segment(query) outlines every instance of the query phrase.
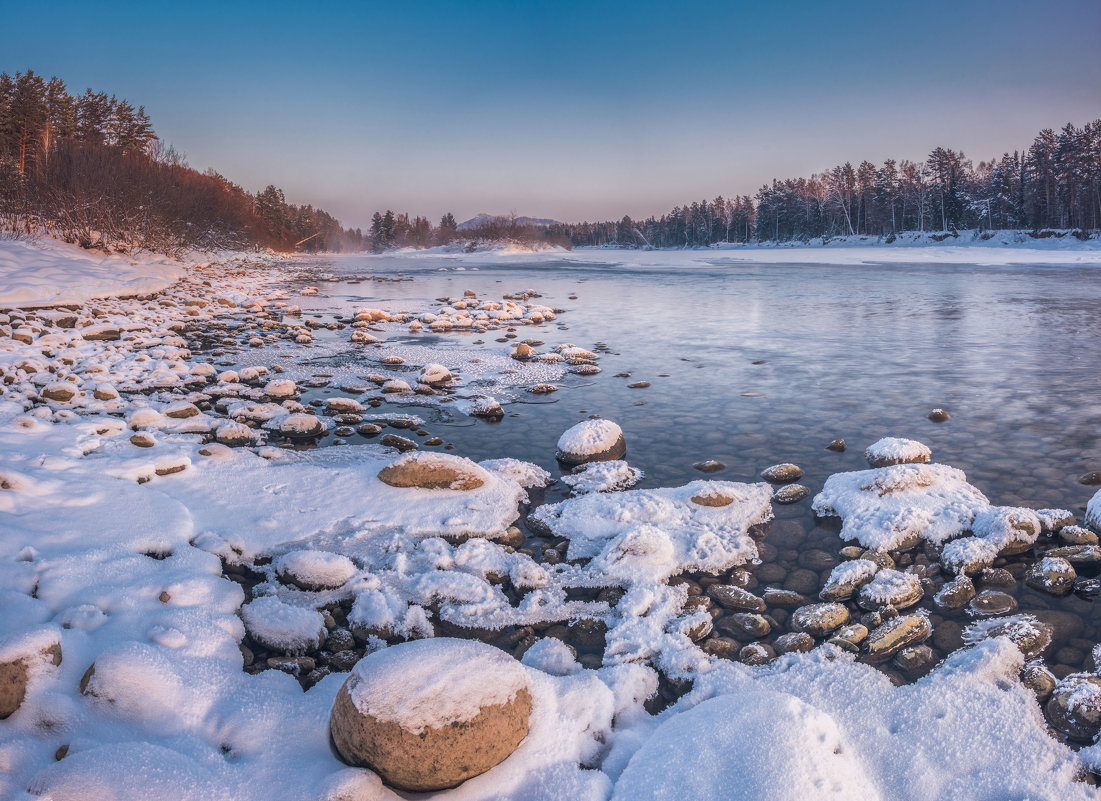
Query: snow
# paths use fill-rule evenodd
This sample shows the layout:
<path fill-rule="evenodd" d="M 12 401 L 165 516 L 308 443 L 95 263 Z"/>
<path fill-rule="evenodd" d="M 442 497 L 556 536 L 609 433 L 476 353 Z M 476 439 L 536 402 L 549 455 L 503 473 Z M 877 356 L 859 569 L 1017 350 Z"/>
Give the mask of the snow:
<path fill-rule="evenodd" d="M 448 638 L 433 638 L 405 643 L 399 648 L 387 648 L 370 654 L 358 662 L 349 677 L 346 686 L 350 697 L 357 710 L 378 720 L 395 723 L 410 733 L 419 734 L 428 728 L 438 728 L 473 720 L 485 706 L 508 704 L 527 685 L 526 674 L 521 664 L 503 651 L 481 642 Z"/>
<path fill-rule="evenodd" d="M 772 519 L 771 487 L 766 483 L 751 484 L 699 480 L 677 488 L 634 490 L 610 494 L 590 494 L 539 507 L 532 516 L 548 526 L 555 535 L 570 539 L 567 555 L 569 559 L 592 558 L 605 574 L 625 578 L 637 570 L 652 579 L 665 578 L 686 570 L 722 571 L 756 557 L 756 548 L 748 533 L 749 527 Z M 720 496 L 729 502 L 721 506 L 700 505 L 691 499 L 702 496 Z"/>
<path fill-rule="evenodd" d="M 992 507 L 977 514 L 972 525 L 973 534 L 990 542 L 1000 550 L 1008 546 L 1030 545 L 1036 542 L 1041 532 L 1041 520 L 1034 510 L 1016 507 Z"/>
<path fill-rule="evenodd" d="M 747 264 L 803 264 L 832 265 L 923 264 L 930 263 L 997 267 L 1011 265 L 1101 265 L 1101 238 L 1083 241 L 1071 236 L 1036 239 L 1024 232 L 1004 231 L 987 240 L 979 239 L 970 231 L 937 243 L 930 234 L 904 233 L 891 245 L 874 236 L 834 237 L 827 244 L 819 240 L 778 244 L 723 244 L 708 248 L 669 250 L 644 250 L 609 248 L 576 248 L 569 252 L 558 248 L 535 251 L 507 248 L 487 249 L 468 254 L 445 248 L 402 251 L 401 257 L 456 268 L 468 263 L 484 263 L 495 258 L 521 264 L 615 265 L 643 269 L 676 265 L 721 266 Z M 385 253 L 380 260 L 393 256 Z"/>
<path fill-rule="evenodd" d="M 880 550 L 889 550 L 923 539 L 937 545 L 960 535 L 971 526 L 976 514 L 988 508 L 989 502 L 981 492 L 967 482 L 963 471 L 940 464 L 902 464 L 875 469 L 835 474 L 829 477 L 812 503 L 815 514 L 840 516 L 843 520 L 841 538 L 856 541 L 865 547 Z"/>
<path fill-rule="evenodd" d="M 628 489 L 637 484 L 643 475 L 642 471 L 621 460 L 588 463 L 579 467 L 571 474 L 563 476 L 563 482 L 567 484 L 575 495 L 597 492 L 610 492 Z"/>
<path fill-rule="evenodd" d="M 865 456 L 872 465 L 878 467 L 892 464 L 929 462 L 931 454 L 930 448 L 921 443 L 910 439 L 886 437 L 879 440 L 866 449 Z"/>
<path fill-rule="evenodd" d="M 1096 532 L 1101 532 L 1101 489 L 1094 494 L 1088 503 L 1084 520 L 1084 524 Z"/>
<path fill-rule="evenodd" d="M 983 799 L 1026 798 L 1060 801 L 1093 798 L 1093 787 L 1074 781 L 1081 764 L 1066 747 L 1048 735 L 1034 697 L 1016 678 L 1024 660 L 1020 652 L 1002 637 L 953 654 L 936 670 L 912 685 L 895 688 L 884 675 L 829 646 L 807 654 L 791 655 L 754 671 L 728 664 L 701 677 L 691 693 L 662 715 L 651 734 L 616 740 L 605 764 L 622 764 L 625 751 L 633 752 L 615 786 L 614 799 L 737 798 L 819 798 L 848 789 L 843 797 L 922 801 L 953 798 Z M 756 794 L 741 795 L 743 777 L 756 785 Z"/>
<path fill-rule="evenodd" d="M 915 575 L 891 569 L 882 569 L 877 572 L 870 582 L 864 585 L 860 591 L 861 599 L 881 605 L 894 605 L 899 599 L 910 597 L 915 593 L 920 597 L 920 579 Z"/>
<path fill-rule="evenodd" d="M 521 680 L 534 698 L 530 732 L 512 756 L 485 774 L 437 796 L 442 801 L 606 801 L 610 798 L 727 797 L 767 783 L 755 797 L 828 797 L 833 791 L 864 798 L 1085 799 L 1094 791 L 1074 780 L 1083 762 L 1047 733 L 1038 704 L 1017 678 L 1024 659 L 1007 637 L 969 626 L 972 645 L 911 686 L 894 687 L 883 674 L 829 645 L 758 668 L 710 658 L 686 634 L 709 615 L 686 610 L 687 591 L 664 581 L 683 570 L 722 571 L 758 556 L 748 530 L 770 518 L 769 485 L 700 480 L 681 487 L 588 494 L 539 508 L 531 517 L 569 541 L 567 556 L 592 561 L 546 565 L 496 542 L 517 521 L 528 489 L 548 482 L 547 470 L 512 458 L 481 462 L 489 481 L 470 492 L 390 487 L 376 477 L 395 457 L 374 445 L 352 445 L 308 451 L 212 447 L 196 431 L 225 428 L 211 412 L 178 419 L 164 415 L 172 403 L 191 402 L 187 380 L 203 377 L 169 324 L 177 318 L 135 301 L 109 301 L 101 306 L 123 340 L 87 340 L 63 332 L 65 360 L 53 339 L 37 346 L 5 341 L 0 363 L 15 379 L 0 398 L 0 526 L 0 658 L 61 642 L 63 662 L 34 671 L 23 706 L 0 725 L 0 797 L 16 799 L 162 798 L 264 801 L 273 798 L 399 801 L 371 772 L 345 766 L 333 756 L 326 723 L 345 674 L 333 673 L 305 691 L 294 677 L 275 670 L 247 674 L 239 650 L 247 629 L 295 651 L 323 637 L 322 609 L 354 599 L 349 624 L 430 638 L 437 622 L 486 629 L 592 620 L 607 626 L 604 668 L 586 670 L 562 641 L 544 636 L 519 661 L 497 650 L 474 672 L 421 659 L 394 674 L 406 686 L 448 689 L 430 716 L 452 704 L 469 713 L 467 683 L 493 695 Z M 973 527 L 986 548 L 1031 529 L 1022 511 L 991 507 L 959 470 L 931 463 L 833 475 L 814 504 L 819 513 L 836 513 L 873 548 L 923 534 L 938 544 Z M 256 364 L 204 389 L 222 391 L 235 419 L 276 424 L 295 407 L 264 403 L 260 391 L 268 370 Z M 203 295 L 255 306 L 263 277 L 222 278 L 212 267 Z M 693 687 L 678 703 L 653 717 L 641 705 L 658 690 L 658 670 Z M 72 403 L 31 407 L 43 386 L 70 373 L 81 380 Z M 618 604 L 569 600 L 570 587 L 622 587 Z M 249 595 L 223 571 L 242 563 L 261 575 Z M 280 580 L 282 570 L 329 588 L 309 592 Z M 156 446 L 139 450 L 128 441 L 135 428 L 156 434 Z M 363 666 L 390 653 L 375 634 Z M 410 696 L 388 693 L 387 704 L 405 715 Z M 521 597 L 515 607 L 498 584 L 505 575 Z M 1087 521 L 1101 524 L 1101 492 L 1091 502 Z M 103 382 L 121 389 L 120 397 L 92 397 Z M 672 254 L 685 261 L 714 259 L 714 251 Z M 157 476 L 155 465 L 189 465 L 173 475 Z M 652 254 L 616 252 L 614 258 L 650 259 Z M 412 647 L 448 649 L 427 639 Z M 267 431 L 250 429 L 262 447 Z"/>
<path fill-rule="evenodd" d="M 16 240 L 0 238 L 0 307 L 29 307 L 79 303 L 94 298 L 131 295 L 156 292 L 170 285 L 183 275 L 185 266 L 177 261 L 153 254 L 125 255 L 107 255 L 45 237 L 35 240 Z"/>
<path fill-rule="evenodd" d="M 630 761 L 615 787 L 612 801 L 672 801 L 689 798 L 698 799 L 804 801 L 808 798 L 842 801 L 861 799 L 872 801 L 884 798 L 866 773 L 857 754 L 830 715 L 792 695 L 760 687 L 748 687 L 744 693 L 719 695 L 663 722 Z"/>
<path fill-rule="evenodd" d="M 557 676 L 570 675 L 582 671 L 582 666 L 576 661 L 576 657 L 570 647 L 562 641 L 554 637 L 546 637 L 539 640 L 526 650 L 521 659 L 523 665 Z"/>
<path fill-rule="evenodd" d="M 334 553 L 312 550 L 296 550 L 279 556 L 273 563 L 277 572 L 290 576 L 296 581 L 309 586 L 326 587 L 339 587 L 352 578 L 358 571 L 356 565 L 346 556 Z"/>
<path fill-rule="evenodd" d="M 584 421 L 575 425 L 563 433 L 559 439 L 557 445 L 558 450 L 563 453 L 585 456 L 595 455 L 607 451 L 613 447 L 623 434 L 622 429 L 615 423 L 609 420 L 599 419 Z"/>
<path fill-rule="evenodd" d="M 324 639 L 325 629 L 322 615 L 314 610 L 286 603 L 273 596 L 262 596 L 241 607 L 241 616 L 246 628 L 252 637 L 264 646 L 288 653 L 304 653 L 320 646 Z"/>

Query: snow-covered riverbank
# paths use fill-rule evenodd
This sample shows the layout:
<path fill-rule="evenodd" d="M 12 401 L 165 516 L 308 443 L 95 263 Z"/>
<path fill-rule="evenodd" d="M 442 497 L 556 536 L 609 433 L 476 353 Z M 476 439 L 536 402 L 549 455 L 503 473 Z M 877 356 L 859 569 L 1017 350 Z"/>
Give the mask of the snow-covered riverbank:
<path fill-rule="evenodd" d="M 809 654 L 797 648 L 756 668 L 699 647 L 713 620 L 671 574 L 713 574 L 730 598 L 738 597 L 734 573 L 755 567 L 754 530 L 772 515 L 769 485 L 699 480 L 682 487 L 583 495 L 539 510 L 530 520 L 562 540 L 561 561 L 533 558 L 512 526 L 524 516 L 526 495 L 549 478 L 539 466 L 507 459 L 477 464 L 452 455 L 441 462 L 461 478 L 440 489 L 382 481 L 383 469 L 402 462 L 397 452 L 371 443 L 299 452 L 278 449 L 283 422 L 356 425 L 371 391 L 340 390 L 349 402 L 308 411 L 290 374 L 300 337 L 313 338 L 285 293 L 269 289 L 294 263 L 242 259 L 190 270 L 183 282 L 152 300 L 96 301 L 71 314 L 10 315 L 0 351 L 0 523 L 0 663 L 24 662 L 30 680 L 17 711 L 0 724 L 0 796 L 7 798 L 396 799 L 369 771 L 344 767 L 329 747 L 327 715 L 353 658 L 402 638 L 458 632 L 494 641 L 514 632 L 534 698 L 531 732 L 512 757 L 440 799 L 627 799 L 683 797 L 872 798 L 1091 798 L 1093 789 L 1074 780 L 1084 763 L 1049 734 L 1036 695 L 1019 681 L 1027 657 L 1005 637 L 954 653 L 932 673 L 902 688 L 819 631 Z M 192 355 L 184 337 L 215 330 L 271 370 L 229 375 Z M 447 318 L 462 327 L 491 325 L 494 298 L 451 299 L 446 312 L 390 309 L 394 330 Z M 912 492 L 919 511 L 942 496 L 926 489 L 941 472 L 886 469 L 853 485 Z M 902 519 L 870 494 L 838 510 L 886 526 Z M 688 692 L 655 716 L 643 706 L 660 685 Z M 951 507 L 958 519 L 987 510 L 986 499 L 970 491 Z M 566 646 L 596 632 L 604 645 L 579 655 Z M 589 600 L 575 598 L 577 588 L 613 591 Z M 535 304 L 521 302 L 518 321 L 531 321 Z"/>
<path fill-rule="evenodd" d="M 160 255 L 145 253 L 134 255 L 117 254 L 107 255 L 97 251 L 86 250 L 48 237 L 14 240 L 0 237 L 0 308 L 11 306 L 29 307 L 81 303 L 89 299 L 142 294 L 161 291 L 184 275 L 185 264 Z"/>

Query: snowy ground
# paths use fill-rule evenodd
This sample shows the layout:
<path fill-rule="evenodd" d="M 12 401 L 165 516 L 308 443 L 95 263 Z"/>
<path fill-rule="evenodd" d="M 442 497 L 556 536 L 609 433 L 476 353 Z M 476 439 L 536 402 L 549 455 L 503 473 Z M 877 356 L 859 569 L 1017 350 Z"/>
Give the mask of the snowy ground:
<path fill-rule="evenodd" d="M 10 305 L 25 307 L 79 303 L 94 298 L 149 293 L 164 289 L 184 274 L 184 264 L 168 258 L 146 253 L 134 256 L 119 254 L 106 255 L 101 252 L 87 250 L 46 237 L 29 240 L 15 240 L 0 238 L 0 308 Z"/>
<path fill-rule="evenodd" d="M 432 636 L 444 624 L 477 631 L 598 620 L 607 627 L 603 665 L 584 664 L 552 637 L 539 638 L 522 660 L 535 701 L 530 733 L 511 758 L 439 799 L 664 799 L 681 798 L 1084 799 L 1096 797 L 1092 786 L 1074 780 L 1085 768 L 1081 757 L 1049 735 L 1037 697 L 1018 679 L 1027 658 L 1008 638 L 998 636 L 956 653 L 926 677 L 903 688 L 835 644 L 783 656 L 759 668 L 717 658 L 695 644 L 711 618 L 688 604 L 688 591 L 665 580 L 688 569 L 721 573 L 756 559 L 752 529 L 772 517 L 768 485 L 698 480 L 683 487 L 586 494 L 538 510 L 535 520 L 568 542 L 568 562 L 542 563 L 506 544 L 530 489 L 548 479 L 540 467 L 512 460 L 446 462 L 469 480 L 470 489 L 399 487 L 378 478 L 399 456 L 374 444 L 294 452 L 263 445 L 266 428 L 245 428 L 239 448 L 211 442 L 235 419 L 271 422 L 302 414 L 274 383 L 223 375 L 193 360 L 179 334 L 189 323 L 212 325 L 232 314 L 261 340 L 254 354 L 310 335 L 263 286 L 280 265 L 239 261 L 192 270 L 186 282 L 153 301 L 101 301 L 65 321 L 55 317 L 4 320 L 0 365 L 0 664 L 25 658 L 31 680 L 20 708 L 0 724 L 0 797 L 18 799 L 397 799 L 369 771 L 344 767 L 329 747 L 328 714 L 348 670 L 332 669 L 305 690 L 292 669 L 246 673 L 245 635 L 288 654 L 315 654 L 319 640 L 338 636 L 325 615 L 351 602 L 347 625 L 370 651 L 402 637 Z M 886 469 L 841 490 L 890 494 L 898 476 L 915 474 L 912 516 L 941 503 L 931 470 Z M 864 525 L 898 523 L 894 508 L 862 496 L 859 504 L 824 498 Z M 658 674 L 692 689 L 657 716 L 642 707 L 658 686 Z M 615 589 L 605 600 L 577 601 L 569 591 L 578 587 Z M 233 578 L 246 568 L 263 574 L 247 591 Z M 980 495 L 971 515 L 992 509 Z"/>
<path fill-rule="evenodd" d="M 1025 232 L 995 232 L 988 240 L 966 231 L 955 237 L 945 234 L 901 234 L 890 244 L 877 237 L 835 237 L 828 241 L 790 242 L 776 244 L 718 245 L 708 248 L 677 250 L 646 250 L 611 248 L 579 248 L 569 251 L 559 248 L 550 248 L 534 251 L 512 247 L 490 248 L 467 254 L 446 248 L 400 251 L 403 256 L 432 259 L 442 257 L 458 263 L 498 259 L 521 263 L 532 263 L 562 261 L 577 264 L 612 264 L 638 267 L 698 264 L 787 263 L 844 265 L 855 264 L 912 264 L 932 263 L 986 266 L 1011 265 L 1064 265 L 1101 264 L 1101 238 L 1096 237 L 1083 241 L 1068 234 L 1061 237 L 1034 238 Z"/>

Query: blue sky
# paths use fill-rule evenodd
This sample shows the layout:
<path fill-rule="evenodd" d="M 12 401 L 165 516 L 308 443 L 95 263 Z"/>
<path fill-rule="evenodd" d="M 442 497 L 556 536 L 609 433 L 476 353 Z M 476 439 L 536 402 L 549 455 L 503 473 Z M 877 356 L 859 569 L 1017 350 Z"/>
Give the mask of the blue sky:
<path fill-rule="evenodd" d="M 1038 129 L 1101 118 L 1101 3 L 1096 0 L 905 2 L 496 2 L 282 3 L 5 2 L 0 71 L 33 70 L 65 79 L 74 93 L 90 87 L 145 105 L 159 134 L 200 170 L 211 166 L 252 191 L 275 182 L 293 202 L 320 204 L 351 225 L 363 225 L 377 207 L 438 216 L 451 209 L 460 220 L 479 212 L 528 214 L 571 220 L 654 215 L 687 200 L 753 193 L 770 178 L 805 175 L 847 160 L 924 157 L 936 145 L 955 147 L 976 160 L 1027 146 Z"/>

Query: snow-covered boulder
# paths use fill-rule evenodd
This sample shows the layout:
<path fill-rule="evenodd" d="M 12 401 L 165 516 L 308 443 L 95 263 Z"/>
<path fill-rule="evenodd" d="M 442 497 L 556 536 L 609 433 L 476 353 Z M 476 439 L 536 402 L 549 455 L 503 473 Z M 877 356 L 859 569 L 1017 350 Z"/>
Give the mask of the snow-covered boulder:
<path fill-rule="evenodd" d="M 975 536 L 981 537 L 996 546 L 1003 555 L 1012 555 L 1029 550 L 1039 537 L 1042 527 L 1040 518 L 1035 511 L 1027 508 L 1003 507 L 992 507 L 978 513 L 973 521 L 972 530 Z"/>
<path fill-rule="evenodd" d="M 814 513 L 824 516 L 837 515 L 844 520 L 840 536 L 847 540 L 856 540 L 865 547 L 881 551 L 914 546 L 923 538 L 938 545 L 969 530 L 976 515 L 989 507 L 989 502 L 979 490 L 967 483 L 965 474 L 957 469 L 939 464 L 900 464 L 877 469 L 835 474 L 829 477 L 813 503 Z"/>
<path fill-rule="evenodd" d="M 484 468 L 466 458 L 447 454 L 428 452 L 406 453 L 380 470 L 378 476 L 380 481 L 394 487 L 463 491 L 476 489 L 489 481 L 490 477 Z"/>
<path fill-rule="evenodd" d="M 471 407 L 470 414 L 476 417 L 491 419 L 499 419 L 503 417 L 504 413 L 500 404 L 493 397 L 484 397 L 476 400 Z"/>
<path fill-rule="evenodd" d="M 609 420 L 598 419 L 584 421 L 575 425 L 562 434 L 557 444 L 557 459 L 567 464 L 578 464 L 594 461 L 609 461 L 621 459 L 627 450 L 622 430 L 617 424 Z"/>
<path fill-rule="evenodd" d="M 524 667 L 503 651 L 476 641 L 437 638 L 404 643 L 372 653 L 359 661 L 337 695 L 330 718 L 330 728 L 336 748 L 348 764 L 372 768 L 388 785 L 402 790 L 423 792 L 451 788 L 488 770 L 507 758 L 527 735 L 533 701 Z"/>
<path fill-rule="evenodd" d="M 587 570 L 607 580 L 628 584 L 635 581 L 660 581 L 685 570 L 704 570 L 717 573 L 755 558 L 757 551 L 748 529 L 771 519 L 770 488 L 766 483 L 746 484 L 698 480 L 677 488 L 630 490 L 612 494 L 594 493 L 539 507 L 529 518 L 546 526 L 555 536 L 569 538 L 568 559 L 593 559 Z M 727 500 L 723 506 L 700 505 L 692 500 L 706 494 L 720 494 Z"/>
<path fill-rule="evenodd" d="M 931 460 L 931 452 L 928 447 L 917 441 L 901 438 L 886 437 L 879 440 L 867 448 L 865 452 L 865 456 L 872 468 L 877 468 L 900 464 L 927 463 Z"/>
<path fill-rule="evenodd" d="M 381 390 L 384 393 L 406 393 L 411 391 L 409 384 L 405 381 L 401 379 L 389 379 L 382 385 Z"/>
<path fill-rule="evenodd" d="M 424 366 L 419 373 L 418 381 L 423 384 L 435 387 L 446 383 L 452 380 L 453 376 L 451 372 L 445 366 L 435 363 L 431 363 Z"/>
<path fill-rule="evenodd" d="M 326 429 L 325 424 L 314 415 L 304 414 L 291 414 L 282 419 L 279 424 L 279 433 L 285 437 L 306 439 L 323 435 Z"/>
<path fill-rule="evenodd" d="M 66 381 L 61 381 L 48 384 L 40 391 L 40 397 L 44 400 L 66 403 L 70 402 L 79 394 L 79 388 L 75 385 Z"/>
<path fill-rule="evenodd" d="M 345 555 L 325 551 L 311 550 L 295 550 L 282 555 L 274 561 L 274 567 L 277 575 L 285 581 L 306 590 L 316 591 L 341 587 L 357 573 L 356 565 Z"/>
<path fill-rule="evenodd" d="M 0 638 L 0 719 L 7 718 L 20 708 L 24 700 L 29 682 L 37 674 L 60 664 L 62 657 L 60 633 L 55 627 L 40 627 Z"/>
<path fill-rule="evenodd" d="M 313 609 L 288 604 L 273 596 L 262 596 L 241 607 L 241 617 L 250 636 L 264 647 L 281 653 L 298 654 L 310 652 L 319 648 L 324 641 L 326 632 L 322 615 Z"/>
<path fill-rule="evenodd" d="M 325 412 L 330 415 L 343 414 L 360 414 L 364 409 L 363 405 L 358 401 L 352 398 L 340 397 L 333 397 L 326 400 L 325 405 Z"/>
<path fill-rule="evenodd" d="M 1088 504 L 1084 520 L 1086 526 L 1092 529 L 1096 532 L 1101 533 L 1101 489 L 1091 499 Z"/>
<path fill-rule="evenodd" d="M 276 379 L 267 382 L 264 387 L 264 393 L 270 398 L 279 400 L 293 398 L 297 393 L 297 386 L 293 380 L 285 379 Z"/>

